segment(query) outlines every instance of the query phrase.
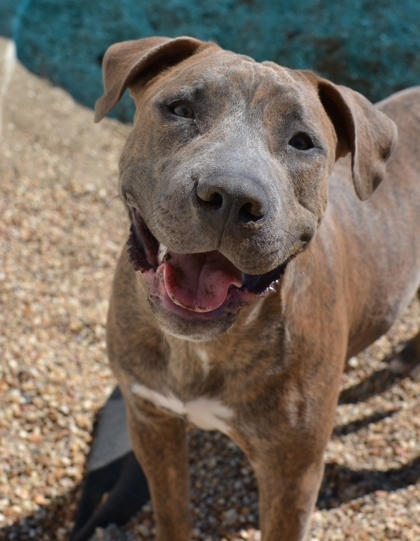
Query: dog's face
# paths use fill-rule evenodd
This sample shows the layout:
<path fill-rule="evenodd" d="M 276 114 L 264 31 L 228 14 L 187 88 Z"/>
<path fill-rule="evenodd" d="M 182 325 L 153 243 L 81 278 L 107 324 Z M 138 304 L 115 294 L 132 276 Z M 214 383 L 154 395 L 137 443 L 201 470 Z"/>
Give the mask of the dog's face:
<path fill-rule="evenodd" d="M 170 332 L 194 337 L 209 336 L 226 329 L 233 321 L 240 307 L 266 291 L 288 261 L 305 247 L 315 233 L 321 219 L 327 200 L 327 182 L 335 157 L 335 141 L 332 126 L 318 99 L 317 107 L 309 107 L 305 95 L 308 85 L 294 78 L 287 71 L 259 64 L 225 51 L 203 58 L 194 58 L 160 76 L 145 88 L 132 89 L 138 108 L 133 130 L 120 161 L 120 189 L 123 200 L 128 205 L 133 222 L 130 244 L 131 258 L 149 288 L 150 301 L 162 326 Z"/>
<path fill-rule="evenodd" d="M 307 75 L 282 68 L 272 63 L 259 64 L 246 57 L 223 51 L 214 45 L 190 55 L 175 65 L 134 81 L 129 86 L 137 108 L 133 129 L 120 159 L 120 194 L 129 211 L 132 223 L 129 245 L 130 260 L 147 286 L 152 307 L 161 327 L 169 333 L 195 340 L 212 338 L 231 327 L 241 307 L 264 295 L 280 277 L 289 261 L 306 247 L 317 231 L 327 203 L 327 183 L 340 147 L 333 123 L 318 95 L 318 90 Z"/>

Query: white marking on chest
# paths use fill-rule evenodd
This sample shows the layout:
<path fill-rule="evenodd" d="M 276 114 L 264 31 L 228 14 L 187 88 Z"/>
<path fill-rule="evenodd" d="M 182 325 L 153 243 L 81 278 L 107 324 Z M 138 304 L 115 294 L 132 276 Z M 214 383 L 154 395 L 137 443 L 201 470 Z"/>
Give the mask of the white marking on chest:
<path fill-rule="evenodd" d="M 226 434 L 229 432 L 229 428 L 228 421 L 233 417 L 233 411 L 225 405 L 219 400 L 203 397 L 189 401 L 185 403 L 176 397 L 171 393 L 166 396 L 143 385 L 137 383 L 132 385 L 132 392 L 142 398 L 151 402 L 158 408 L 167 410 L 175 414 L 186 417 L 191 423 L 204 430 L 218 430 Z"/>
<path fill-rule="evenodd" d="M 209 356 L 206 350 L 197 347 L 196 350 L 197 355 L 201 361 L 202 365 L 203 373 L 206 378 L 210 371 L 210 367 Z"/>

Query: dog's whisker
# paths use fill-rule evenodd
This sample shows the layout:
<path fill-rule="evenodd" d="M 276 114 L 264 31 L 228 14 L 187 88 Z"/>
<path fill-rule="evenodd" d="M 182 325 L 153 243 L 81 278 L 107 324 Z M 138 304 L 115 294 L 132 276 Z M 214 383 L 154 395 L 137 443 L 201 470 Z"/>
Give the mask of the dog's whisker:
<path fill-rule="evenodd" d="M 115 133 L 125 140 L 127 140 L 128 137 L 129 136 L 119 131 L 118 129 L 114 128 L 113 132 Z"/>
<path fill-rule="evenodd" d="M 121 201 L 121 198 L 119 194 L 113 197 L 108 201 L 105 203 L 105 207 L 108 208 L 116 199 L 120 199 Z"/>
<path fill-rule="evenodd" d="M 279 229 L 283 231 L 284 233 L 290 237 L 291 237 L 294 242 L 298 242 L 299 241 L 298 237 L 294 235 L 285 229 L 280 227 Z M 315 265 L 317 264 L 316 259 L 313 252 L 313 246 L 311 243 L 306 249 L 310 254 Z M 286 248 L 284 247 L 286 246 L 282 245 L 284 249 Z"/>
<path fill-rule="evenodd" d="M 287 235 L 292 238 L 293 241 L 296 242 L 299 240 L 298 237 L 297 237 L 289 232 L 289 231 L 281 227 L 278 228 L 285 233 Z"/>
<path fill-rule="evenodd" d="M 169 211 L 166 209 L 162 209 L 159 207 L 151 214 L 148 222 L 151 229 L 154 229 L 157 225 L 162 217 L 168 215 Z M 159 214 L 158 210 L 160 210 Z"/>

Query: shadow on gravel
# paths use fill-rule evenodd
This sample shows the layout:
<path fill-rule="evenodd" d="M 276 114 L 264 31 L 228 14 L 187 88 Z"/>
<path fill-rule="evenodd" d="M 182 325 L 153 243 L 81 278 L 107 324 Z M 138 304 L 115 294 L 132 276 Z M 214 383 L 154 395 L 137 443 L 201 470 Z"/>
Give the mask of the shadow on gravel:
<path fill-rule="evenodd" d="M 317 502 L 317 508 L 326 510 L 336 508 L 345 503 L 378 491 L 392 492 L 414 484 L 420 479 L 420 456 L 399 468 L 391 469 L 386 471 L 365 469 L 355 470 L 342 465 L 331 463 L 326 465 L 324 477 Z M 68 539 L 76 514 L 76 509 L 81 503 L 81 487 L 77 486 L 34 513 L 5 528 L 0 529 L 0 539 L 7 541 L 55 541 L 59 539 Z M 341 391 L 339 404 L 353 404 L 364 401 L 391 388 L 402 379 L 386 368 L 372 374 L 355 385 Z M 110 491 L 109 501 L 113 502 L 114 512 L 120 513 L 124 510 L 132 515 L 138 507 L 134 501 L 127 507 L 126 491 L 114 490 L 110 484 L 110 477 L 107 473 L 106 478 L 96 480 L 95 487 L 102 492 L 97 495 L 96 501 L 100 501 L 102 493 Z M 386 411 L 377 412 L 347 424 L 335 427 L 333 437 L 343 437 L 394 415 L 399 409 L 391 409 Z M 194 449 L 205 447 L 205 454 L 209 456 L 217 456 L 220 451 L 220 435 L 196 430 L 191 438 L 190 444 Z M 214 469 L 208 483 L 218 477 L 216 485 L 220 488 L 222 493 L 228 492 L 233 482 L 238 476 L 238 472 L 232 472 L 232 478 L 226 475 L 226 470 L 221 471 Z M 251 477 L 246 488 L 250 500 L 256 504 L 258 497 L 255 477 Z M 205 498 L 206 476 L 201 474 L 199 470 L 190 472 L 193 484 L 198 474 L 203 485 Z M 119 479 L 114 479 L 111 483 L 117 487 L 121 485 L 130 485 L 125 482 L 118 483 Z M 240 463 L 245 460 L 240 450 L 236 449 Z M 124 512 L 125 519 L 117 522 L 122 523 L 129 519 Z M 117 492 L 125 497 L 116 498 Z M 196 457 L 199 461 L 207 459 Z M 378 497 L 384 496 L 378 492 Z"/>
<path fill-rule="evenodd" d="M 392 492 L 414 484 L 420 477 L 420 457 L 398 468 L 385 471 L 361 469 L 356 471 L 341 465 L 333 464 L 327 464 L 323 481 L 317 503 L 317 507 L 322 510 L 336 508 L 345 503 L 377 491 Z M 9 527 L 0 529 L 0 539 L 7 541 L 55 541 L 63 538 L 57 534 L 61 529 L 67 532 L 63 539 L 68 539 L 75 512 L 76 504 L 79 498 L 79 486 L 44 507 L 36 513 L 23 519 Z M 218 482 L 222 485 L 231 486 L 233 481 L 224 475 L 220 475 Z M 250 496 L 252 500 L 257 500 L 257 492 L 250 487 Z M 62 517 L 64 513 L 66 524 L 58 523 L 56 516 Z M 206 479 L 203 477 L 204 497 L 205 493 Z M 213 471 L 212 476 L 217 475 L 217 471 Z M 378 498 L 383 497 L 379 492 Z"/>
<path fill-rule="evenodd" d="M 343 390 L 340 394 L 339 400 L 339 404 L 354 404 L 365 401 L 376 395 L 380 394 L 398 383 L 403 378 L 399 375 L 395 375 L 390 369 L 386 368 L 372 373 L 371 375 L 353 386 Z"/>
<path fill-rule="evenodd" d="M 323 481 L 317 503 L 318 509 L 329 509 L 338 507 L 342 504 L 374 492 L 379 491 L 392 492 L 413 484 L 420 478 L 420 457 L 398 468 L 392 469 L 386 471 L 361 469 L 356 471 L 341 465 L 335 464 L 327 464 Z"/>
<path fill-rule="evenodd" d="M 345 503 L 378 491 L 392 492 L 416 483 L 420 477 L 420 456 L 401 467 L 385 471 L 364 469 L 354 470 L 342 465 L 331 463 L 326 465 L 324 477 L 317 502 L 317 508 L 326 510 L 336 508 Z M 81 503 L 81 487 L 77 486 L 45 506 L 41 507 L 36 513 L 0 530 L 0 539 L 7 541 L 55 541 L 59 539 L 68 540 L 75 519 L 76 509 Z M 345 389 L 340 396 L 339 404 L 352 404 L 364 401 L 373 396 L 383 392 L 399 382 L 401 377 L 394 375 L 389 369 L 381 369 L 352 387 Z M 377 412 L 348 424 L 339 426 L 334 429 L 333 437 L 340 437 L 348 435 L 395 414 L 399 409 L 392 409 L 385 411 Z M 205 447 L 206 456 L 217 456 L 220 451 L 220 435 L 196 430 L 191 439 L 190 444 L 194 449 Z M 102 492 L 95 501 L 99 501 L 102 493 L 110 490 L 109 500 L 113 502 L 117 514 L 127 510 L 126 497 L 116 498 L 120 490 L 115 491 L 109 484 L 109 474 L 105 483 L 96 482 L 97 488 L 101 486 Z M 238 472 L 232 472 L 232 478 L 223 471 L 215 469 L 211 471 L 212 479 L 208 479 L 210 485 L 215 476 L 219 478 L 216 484 L 224 494 L 228 492 L 233 482 L 238 476 Z M 255 477 L 251 477 L 246 488 L 250 501 L 256 504 L 258 497 Z M 200 469 L 191 472 L 192 484 L 199 475 L 205 497 L 208 475 L 203 475 Z M 245 459 L 240 450 L 236 449 L 239 464 Z M 134 501 L 128 512 L 134 515 Z M 207 459 L 196 457 L 199 462 Z M 127 484 L 115 482 L 115 486 Z M 116 522 L 122 523 L 127 520 L 126 515 L 124 520 Z M 378 497 L 384 496 L 378 493 Z"/>
<path fill-rule="evenodd" d="M 57 498 L 47 505 L 41 507 L 38 511 L 33 514 L 23 518 L 11 525 L 0 529 L 0 539 L 6 541 L 56 541 L 59 539 L 68 539 L 69 534 L 76 510 L 76 504 L 79 498 L 80 485 Z"/>
<path fill-rule="evenodd" d="M 385 419 L 394 415 L 399 410 L 396 408 L 391 410 L 380 412 L 376 412 L 363 418 L 353 422 L 343 425 L 337 426 L 333 432 L 333 436 L 338 437 L 346 436 L 370 425 L 371 424 L 379 422 Z"/>

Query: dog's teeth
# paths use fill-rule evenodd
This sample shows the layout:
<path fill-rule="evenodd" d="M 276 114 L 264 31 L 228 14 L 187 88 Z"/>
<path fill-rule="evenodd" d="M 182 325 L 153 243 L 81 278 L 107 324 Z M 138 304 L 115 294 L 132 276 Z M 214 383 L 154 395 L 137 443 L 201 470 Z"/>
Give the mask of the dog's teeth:
<path fill-rule="evenodd" d="M 158 260 L 160 264 L 168 259 L 168 248 L 162 244 L 159 244 L 158 256 Z"/>

